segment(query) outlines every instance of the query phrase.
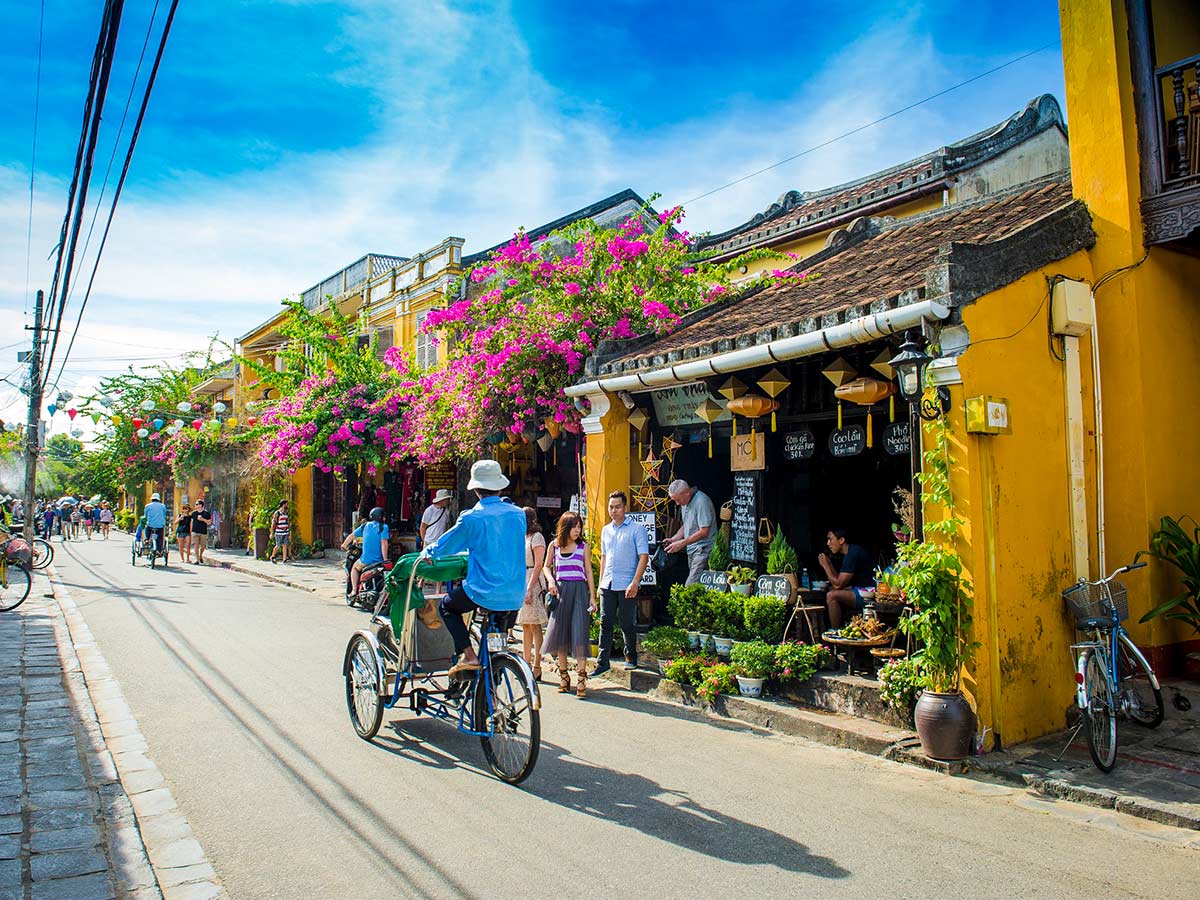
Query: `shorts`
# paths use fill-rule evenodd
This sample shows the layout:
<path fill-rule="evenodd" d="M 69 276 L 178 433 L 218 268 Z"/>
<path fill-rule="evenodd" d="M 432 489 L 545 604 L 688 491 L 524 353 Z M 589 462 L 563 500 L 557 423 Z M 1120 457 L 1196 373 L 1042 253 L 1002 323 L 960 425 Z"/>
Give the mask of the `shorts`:
<path fill-rule="evenodd" d="M 854 595 L 856 603 L 856 608 L 862 611 L 865 607 L 865 601 L 861 593 L 862 588 L 851 586 L 850 589 Z"/>
<path fill-rule="evenodd" d="M 274 545 L 278 547 L 283 546 L 289 543 L 289 539 L 290 533 L 276 533 L 274 536 Z"/>

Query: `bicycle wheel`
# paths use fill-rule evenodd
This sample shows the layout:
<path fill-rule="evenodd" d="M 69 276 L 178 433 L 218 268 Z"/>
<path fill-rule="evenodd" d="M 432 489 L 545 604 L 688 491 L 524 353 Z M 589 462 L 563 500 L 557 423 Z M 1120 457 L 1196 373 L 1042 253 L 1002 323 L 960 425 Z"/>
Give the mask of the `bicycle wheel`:
<path fill-rule="evenodd" d="M 345 676 L 346 701 L 353 727 L 360 738 L 371 742 L 381 726 L 384 707 L 376 655 L 369 641 L 362 635 L 355 635 L 351 640 L 348 652 L 348 664 Z"/>
<path fill-rule="evenodd" d="M 510 784 L 518 784 L 528 777 L 535 766 L 540 746 L 540 717 L 531 691 L 518 662 L 507 654 L 490 657 L 489 669 L 478 678 L 475 695 L 475 730 L 488 731 L 489 720 L 487 682 L 491 683 L 493 737 L 480 737 L 483 750 L 490 768 L 500 779 Z"/>
<path fill-rule="evenodd" d="M 1093 648 L 1086 651 L 1084 666 L 1084 685 L 1086 704 L 1083 712 L 1085 720 L 1089 750 L 1095 764 L 1103 772 L 1110 772 L 1115 764 L 1117 752 L 1117 723 L 1115 701 L 1106 669 L 1106 662 L 1102 653 Z"/>
<path fill-rule="evenodd" d="M 135 540 L 131 545 L 131 565 L 135 567 L 137 566 L 137 561 L 139 553 L 139 545 Z"/>
<path fill-rule="evenodd" d="M 152 545 L 150 552 L 150 565 L 152 569 L 156 568 L 156 563 L 158 555 L 157 545 Z"/>
<path fill-rule="evenodd" d="M 8 611 L 17 608 L 29 595 L 32 581 L 30 571 L 19 563 L 8 561 L 0 570 L 0 612 Z"/>
<path fill-rule="evenodd" d="M 1164 704 L 1160 687 L 1156 687 L 1149 664 L 1136 646 L 1126 634 L 1119 635 L 1119 651 L 1118 670 L 1120 678 L 1120 702 L 1123 710 L 1133 722 L 1147 728 L 1156 728 L 1162 723 L 1164 716 Z"/>
<path fill-rule="evenodd" d="M 33 569 L 38 570 L 45 569 L 52 562 L 54 554 L 53 548 L 49 542 L 41 538 L 35 538 L 32 545 L 33 553 Z"/>

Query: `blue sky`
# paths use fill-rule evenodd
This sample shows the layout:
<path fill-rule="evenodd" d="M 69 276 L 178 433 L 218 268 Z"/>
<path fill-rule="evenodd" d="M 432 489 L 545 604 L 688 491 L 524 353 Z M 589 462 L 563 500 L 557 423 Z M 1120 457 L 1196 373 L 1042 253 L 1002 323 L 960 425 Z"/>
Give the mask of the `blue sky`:
<path fill-rule="evenodd" d="M 214 331 L 232 340 L 273 313 L 280 298 L 304 289 L 367 251 L 411 255 L 455 233 L 474 251 L 626 187 L 679 203 L 1046 43 L 1052 48 L 928 105 L 689 206 L 692 231 L 722 230 L 745 220 L 788 189 L 820 189 L 909 158 L 1002 120 L 1044 91 L 1063 97 L 1057 6 L 1053 0 L 994 2 L 700 2 L 512 3 L 357 0 L 206 0 L 181 3 L 132 170 L 64 387 L 151 356 L 204 346 Z M 33 287 L 43 286 L 64 203 L 101 0 L 47 0 L 31 277 Z M 38 4 L 29 0 L 0 0 L 0 24 L 9 40 L 0 63 L 6 102 L 0 129 L 0 336 L 9 344 L 23 337 L 29 168 L 33 120 Z M 97 168 L 102 178 L 154 0 L 127 0 Z M 0 416 L 14 393 L 0 384 Z M 0 376 L 16 365 L 0 350 Z"/>

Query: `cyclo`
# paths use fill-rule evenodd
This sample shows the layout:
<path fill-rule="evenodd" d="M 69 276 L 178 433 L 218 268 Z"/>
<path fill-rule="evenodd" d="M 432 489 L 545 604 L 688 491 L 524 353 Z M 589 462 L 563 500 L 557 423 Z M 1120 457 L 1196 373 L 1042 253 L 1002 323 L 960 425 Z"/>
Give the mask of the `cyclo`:
<path fill-rule="evenodd" d="M 526 779 L 536 764 L 540 743 L 540 694 L 531 669 L 520 656 L 508 652 L 506 614 L 477 609 L 470 629 L 477 643 L 480 666 L 469 679 L 454 681 L 447 676 L 455 648 L 445 628 L 430 630 L 415 614 L 425 603 L 424 585 L 437 589 L 446 582 L 463 580 L 467 570 L 467 554 L 460 554 L 433 561 L 416 552 L 401 557 L 384 580 L 390 599 L 390 616 L 374 615 L 371 629 L 357 631 L 349 640 L 343 662 L 347 706 L 353 728 L 362 739 L 371 741 L 380 729 L 384 710 L 397 707 L 403 700 L 412 712 L 453 722 L 461 733 L 479 737 L 489 767 L 501 780 L 514 785 Z"/>

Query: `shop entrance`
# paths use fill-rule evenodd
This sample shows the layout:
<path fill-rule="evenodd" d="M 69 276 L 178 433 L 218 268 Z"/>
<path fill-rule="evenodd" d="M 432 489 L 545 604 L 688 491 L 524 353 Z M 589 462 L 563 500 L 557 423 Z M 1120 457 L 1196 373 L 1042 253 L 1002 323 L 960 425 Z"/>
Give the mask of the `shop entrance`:
<path fill-rule="evenodd" d="M 327 473 L 314 468 L 312 473 L 313 479 L 313 539 L 323 541 L 326 547 L 336 547 L 342 541 L 343 485 L 332 473 Z"/>

